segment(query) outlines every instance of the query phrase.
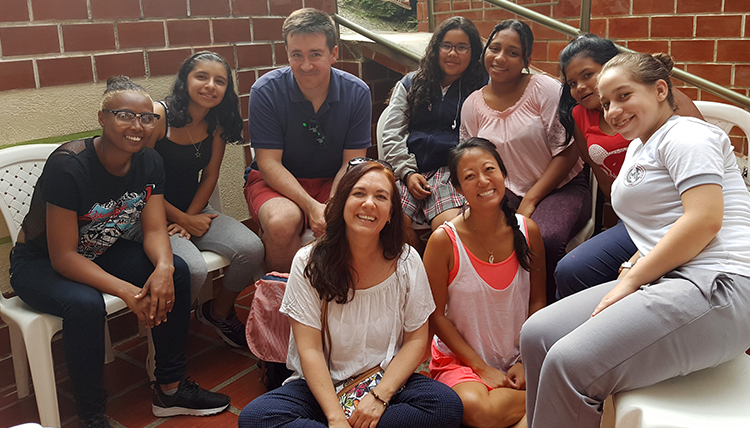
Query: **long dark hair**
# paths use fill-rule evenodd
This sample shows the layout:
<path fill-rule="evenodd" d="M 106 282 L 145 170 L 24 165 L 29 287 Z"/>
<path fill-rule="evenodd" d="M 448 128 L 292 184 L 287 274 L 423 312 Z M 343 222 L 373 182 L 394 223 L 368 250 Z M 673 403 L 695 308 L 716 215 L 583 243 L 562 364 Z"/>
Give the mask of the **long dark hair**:
<path fill-rule="evenodd" d="M 462 141 L 456 146 L 452 148 L 449 162 L 450 176 L 451 183 L 455 188 L 460 189 L 458 169 L 458 164 L 467 150 L 475 148 L 482 150 L 492 155 L 496 161 L 504 177 L 507 177 L 507 169 L 495 147 L 489 140 L 478 137 L 473 137 Z M 503 212 L 507 223 L 512 228 L 514 239 L 514 247 L 519 264 L 525 271 L 530 271 L 531 267 L 529 258 L 531 253 L 526 238 L 520 228 L 516 215 L 516 211 L 510 204 L 508 198 L 504 196 L 501 203 L 501 208 Z"/>
<path fill-rule="evenodd" d="M 484 67 L 485 53 L 497 33 L 506 29 L 510 28 L 518 34 L 521 45 L 523 62 L 528 72 L 528 70 L 533 49 L 533 45 L 534 37 L 531 28 L 525 23 L 521 21 L 513 19 L 509 19 L 501 22 L 495 26 L 482 50 L 481 61 Z"/>
<path fill-rule="evenodd" d="M 603 38 L 593 34 L 587 33 L 574 37 L 560 53 L 559 60 L 560 74 L 563 86 L 558 107 L 558 116 L 559 120 L 566 130 L 566 141 L 568 141 L 573 137 L 575 126 L 575 121 L 572 114 L 573 109 L 577 104 L 571 93 L 571 89 L 567 82 L 567 78 L 565 72 L 566 68 L 574 58 L 579 57 L 589 58 L 602 66 L 621 52 L 611 40 Z"/>
<path fill-rule="evenodd" d="M 380 242 L 383 248 L 384 259 L 392 260 L 401 256 L 404 244 L 403 220 L 399 189 L 393 174 L 389 169 L 374 161 L 370 161 L 354 166 L 343 175 L 332 198 L 328 203 L 325 210 L 326 230 L 324 235 L 315 242 L 307 265 L 304 271 L 305 277 L 309 279 L 321 299 L 343 304 L 349 300 L 349 292 L 354 290 L 354 286 L 357 280 L 351 266 L 352 256 L 346 234 L 347 226 L 344 219 L 344 209 L 353 187 L 366 174 L 375 170 L 386 176 L 391 185 L 391 198 L 392 208 L 390 221 L 383 228 L 380 233 Z"/>
<path fill-rule="evenodd" d="M 227 74 L 227 87 L 222 101 L 216 106 L 210 109 L 205 118 L 208 125 L 207 133 L 212 136 L 218 124 L 222 129 L 221 138 L 227 143 L 243 142 L 242 136 L 243 122 L 240 114 L 238 97 L 236 93 L 231 69 L 225 59 L 216 53 L 207 51 L 201 51 L 191 56 L 182 64 L 172 88 L 172 92 L 166 99 L 168 106 L 167 119 L 169 125 L 178 128 L 184 127 L 193 120 L 188 111 L 188 107 L 191 101 L 187 86 L 187 77 L 199 61 L 214 61 L 223 65 Z"/>
<path fill-rule="evenodd" d="M 469 19 L 459 16 L 446 19 L 435 31 L 426 49 L 425 54 L 421 60 L 419 68 L 414 77 L 407 98 L 409 109 L 408 114 L 427 106 L 442 96 L 440 84 L 444 76 L 444 72 L 440 67 L 440 56 L 439 47 L 447 32 L 456 29 L 462 30 L 469 38 L 471 49 L 471 59 L 469 65 L 462 75 L 462 93 L 458 95 L 464 99 L 470 94 L 483 86 L 486 82 L 486 70 L 479 60 L 482 53 L 482 40 L 476 27 Z"/>

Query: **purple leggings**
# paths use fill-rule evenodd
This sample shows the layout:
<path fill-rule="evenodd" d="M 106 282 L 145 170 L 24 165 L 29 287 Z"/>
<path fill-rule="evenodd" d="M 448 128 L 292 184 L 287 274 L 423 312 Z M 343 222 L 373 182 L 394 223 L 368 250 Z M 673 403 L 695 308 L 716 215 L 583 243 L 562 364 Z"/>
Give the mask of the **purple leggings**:
<path fill-rule="evenodd" d="M 552 191 L 539 203 L 531 217 L 538 225 L 544 243 L 546 258 L 546 285 L 547 305 L 555 301 L 556 285 L 554 274 L 557 264 L 566 254 L 565 250 L 568 243 L 585 225 L 590 215 L 591 209 L 591 195 L 585 173 L 581 172 L 563 187 Z M 513 208 L 519 208 L 522 198 L 507 189 L 505 194 Z"/>

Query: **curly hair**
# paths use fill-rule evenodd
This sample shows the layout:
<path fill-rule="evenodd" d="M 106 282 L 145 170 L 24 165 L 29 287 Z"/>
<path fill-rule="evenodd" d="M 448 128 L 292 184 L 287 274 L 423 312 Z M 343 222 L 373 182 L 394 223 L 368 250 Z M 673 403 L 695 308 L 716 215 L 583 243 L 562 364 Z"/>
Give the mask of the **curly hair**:
<path fill-rule="evenodd" d="M 419 68 L 414 77 L 409 91 L 407 95 L 407 100 L 409 107 L 407 114 L 411 115 L 411 113 L 427 106 L 442 96 L 441 83 L 444 73 L 440 66 L 440 56 L 439 47 L 447 32 L 456 29 L 462 30 L 469 38 L 471 49 L 471 61 L 461 77 L 463 83 L 460 97 L 465 98 L 470 94 L 486 84 L 486 70 L 479 60 L 482 53 L 482 40 L 476 27 L 469 19 L 459 16 L 446 19 L 435 31 L 426 49 L 425 54 L 421 60 Z"/>
<path fill-rule="evenodd" d="M 347 225 L 344 218 L 344 208 L 354 186 L 366 174 L 373 171 L 382 173 L 388 180 L 391 186 L 391 219 L 380 232 L 380 243 L 383 248 L 384 259 L 392 260 L 401 256 L 404 244 L 404 225 L 399 190 L 395 177 L 391 171 L 378 162 L 370 161 L 351 167 L 341 179 L 334 195 L 327 205 L 325 211 L 326 229 L 325 234 L 314 243 L 304 274 L 318 293 L 320 298 L 326 301 L 335 301 L 340 304 L 346 303 L 353 294 L 357 273 L 352 270 L 351 264 L 352 256 L 347 237 Z"/>
<path fill-rule="evenodd" d="M 171 127 L 182 128 L 193 120 L 188 110 L 191 100 L 187 86 L 188 76 L 199 61 L 213 61 L 223 65 L 227 74 L 227 87 L 222 101 L 216 106 L 210 109 L 205 118 L 208 124 L 207 134 L 212 135 L 218 124 L 222 129 L 221 138 L 228 143 L 243 143 L 242 133 L 243 123 L 239 109 L 239 100 L 236 93 L 231 68 L 225 59 L 216 53 L 207 51 L 202 51 L 196 53 L 187 59 L 181 66 L 172 88 L 171 94 L 166 97 L 166 101 L 169 107 L 167 114 L 167 122 Z"/>
<path fill-rule="evenodd" d="M 451 149 L 451 154 L 449 163 L 450 177 L 451 184 L 457 189 L 461 189 L 458 171 L 458 164 L 467 150 L 474 148 L 482 150 L 492 155 L 496 161 L 504 177 L 508 176 L 507 169 L 502 160 L 493 143 L 486 139 L 478 137 L 474 137 L 462 141 L 455 147 Z M 527 271 L 531 270 L 530 258 L 531 252 L 527 242 L 526 238 L 521 230 L 516 215 L 516 211 L 511 205 L 507 197 L 508 196 L 504 196 L 501 203 L 501 207 L 508 225 L 513 230 L 515 251 L 520 266 Z"/>
<path fill-rule="evenodd" d="M 489 47 L 497 33 L 506 29 L 511 29 L 518 34 L 521 45 L 522 52 L 521 52 L 525 68 L 528 70 L 533 49 L 534 36 L 530 27 L 525 23 L 521 21 L 513 19 L 509 19 L 501 22 L 495 26 L 486 43 L 482 51 L 481 60 L 482 64 L 484 64 L 485 52 Z"/>
<path fill-rule="evenodd" d="M 566 130 L 566 141 L 568 141 L 573 137 L 575 126 L 575 121 L 572 114 L 573 109 L 577 104 L 571 93 L 565 70 L 572 60 L 579 57 L 588 58 L 603 66 L 620 52 L 616 46 L 611 40 L 603 38 L 593 34 L 587 33 L 574 37 L 560 53 L 559 58 L 559 62 L 560 74 L 563 86 L 558 107 L 558 116 L 559 120 Z"/>

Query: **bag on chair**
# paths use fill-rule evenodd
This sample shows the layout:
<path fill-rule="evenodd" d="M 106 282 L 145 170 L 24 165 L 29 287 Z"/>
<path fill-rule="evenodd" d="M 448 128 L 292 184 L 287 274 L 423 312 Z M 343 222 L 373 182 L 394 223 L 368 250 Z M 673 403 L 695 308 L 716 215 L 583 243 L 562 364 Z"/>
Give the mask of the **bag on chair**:
<path fill-rule="evenodd" d="M 293 372 L 286 368 L 286 360 L 288 349 L 290 333 L 290 325 L 287 317 L 279 312 L 289 273 L 270 272 L 255 283 L 255 292 L 246 325 L 246 336 L 249 349 L 259 360 L 258 365 L 262 372 L 262 380 L 268 391 L 279 387 Z"/>

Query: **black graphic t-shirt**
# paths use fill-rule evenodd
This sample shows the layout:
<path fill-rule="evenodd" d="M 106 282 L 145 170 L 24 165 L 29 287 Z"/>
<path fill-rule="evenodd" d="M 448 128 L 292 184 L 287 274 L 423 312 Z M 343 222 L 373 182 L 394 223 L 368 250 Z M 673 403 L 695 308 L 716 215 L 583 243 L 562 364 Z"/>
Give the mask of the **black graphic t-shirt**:
<path fill-rule="evenodd" d="M 121 237 L 126 236 L 140 220 L 140 215 L 151 195 L 163 193 L 165 177 L 161 158 L 154 150 L 145 148 L 133 155 L 130 169 L 126 175 L 121 177 L 110 174 L 101 163 L 90 138 L 66 143 L 52 153 L 46 163 L 35 190 L 29 212 L 24 220 L 23 227 L 27 243 L 37 250 L 48 253 L 46 231 L 46 203 L 75 211 L 78 217 L 79 236 L 77 252 L 92 260 L 103 253 Z"/>

